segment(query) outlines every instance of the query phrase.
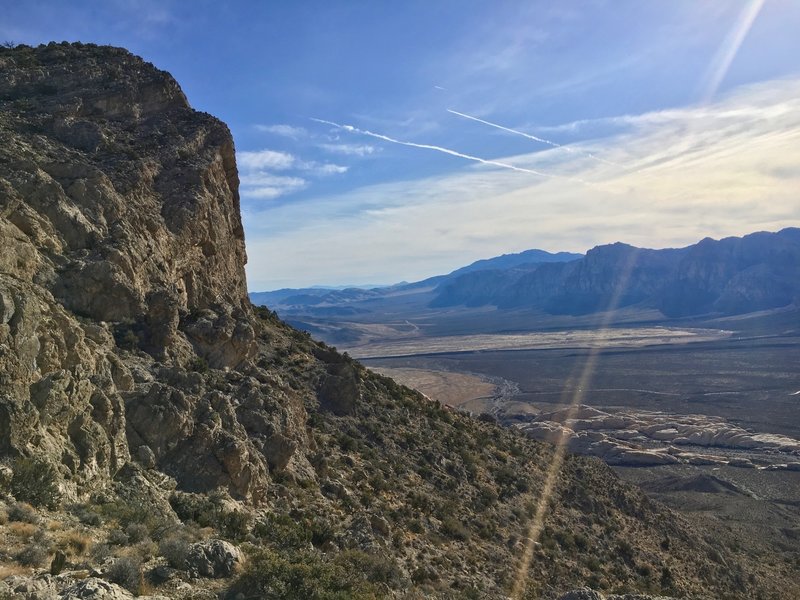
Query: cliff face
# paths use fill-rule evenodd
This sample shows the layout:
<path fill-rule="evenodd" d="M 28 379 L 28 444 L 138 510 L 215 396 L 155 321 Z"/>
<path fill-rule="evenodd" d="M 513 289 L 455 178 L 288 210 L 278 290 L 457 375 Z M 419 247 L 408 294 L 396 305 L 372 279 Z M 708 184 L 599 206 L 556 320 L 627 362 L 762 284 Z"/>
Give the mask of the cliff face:
<path fill-rule="evenodd" d="M 74 576 L 6 579 L 18 598 L 73 597 L 70 586 L 100 585 L 82 578 L 89 567 L 113 579 L 115 571 L 86 553 L 73 536 L 89 536 L 119 560 L 131 560 L 132 549 L 120 548 L 120 539 L 180 535 L 155 556 L 145 540 L 136 549 L 146 570 L 166 596 L 212 598 L 232 582 L 198 586 L 195 574 L 215 572 L 205 563 L 195 572 L 173 550 L 212 527 L 219 537 L 256 544 L 250 567 L 230 590 L 253 597 L 506 597 L 514 583 L 529 524 L 545 486 L 553 450 L 510 431 L 451 412 L 283 324 L 269 311 L 253 309 L 246 300 L 244 243 L 238 207 L 236 167 L 230 133 L 218 119 L 193 111 L 172 78 L 123 50 L 79 44 L 0 49 L 0 562 L 11 556 L 29 568 L 38 554 L 76 570 Z M 694 528 L 619 480 L 598 461 L 568 457 L 553 487 L 543 532 L 526 576 L 532 597 L 549 597 L 586 580 L 611 590 L 649 589 L 717 598 L 779 588 L 784 581 L 780 565 L 757 570 L 747 555 L 702 539 Z M 18 528 L 4 526 L 7 518 L 54 519 L 64 529 L 62 545 L 48 542 L 54 530 L 31 536 L 37 547 L 19 552 Z M 30 486 L 46 475 L 51 513 L 32 517 L 11 498 L 41 501 Z"/>
<path fill-rule="evenodd" d="M 7 452 L 45 452 L 62 464 L 75 492 L 101 474 L 106 480 L 130 458 L 125 428 L 139 442 L 134 419 L 125 420 L 124 403 L 135 418 L 142 403 L 157 404 L 171 390 L 142 385 L 149 376 L 134 373 L 114 352 L 119 346 L 177 366 L 201 359 L 214 368 L 239 365 L 255 354 L 255 334 L 244 274 L 245 253 L 233 143 L 226 125 L 211 116 L 192 110 L 173 77 L 123 50 L 60 45 L 0 53 L 0 331 L 1 353 L 0 450 Z M 263 479 L 266 466 L 251 458 L 240 468 L 220 470 L 240 483 L 237 490 L 248 497 L 265 483 L 243 482 L 241 471 L 251 472 L 249 479 Z M 187 405 L 183 436 L 189 438 L 195 408 Z"/>

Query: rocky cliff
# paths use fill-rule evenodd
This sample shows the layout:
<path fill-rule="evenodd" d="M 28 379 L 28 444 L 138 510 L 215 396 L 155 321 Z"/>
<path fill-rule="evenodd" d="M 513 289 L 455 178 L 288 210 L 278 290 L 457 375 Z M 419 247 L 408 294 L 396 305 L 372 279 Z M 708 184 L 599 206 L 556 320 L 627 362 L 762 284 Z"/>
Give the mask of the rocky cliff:
<path fill-rule="evenodd" d="M 270 311 L 253 309 L 246 298 L 244 242 L 238 207 L 238 182 L 232 138 L 222 122 L 192 109 L 172 77 L 121 49 L 75 44 L 0 49 L 0 460 L 0 598 L 120 598 L 152 588 L 162 596 L 191 598 L 504 597 L 512 587 L 531 519 L 543 490 L 553 450 L 511 431 L 451 412 L 283 324 Z M 541 538 L 533 548 L 527 597 L 553 597 L 583 583 L 611 591 L 651 590 L 700 597 L 736 597 L 742 592 L 778 597 L 792 584 L 784 565 L 759 567 L 736 545 L 688 523 L 621 482 L 600 461 L 569 457 L 558 476 Z M 242 568 L 241 552 L 230 543 L 245 544 L 251 566 Z"/>

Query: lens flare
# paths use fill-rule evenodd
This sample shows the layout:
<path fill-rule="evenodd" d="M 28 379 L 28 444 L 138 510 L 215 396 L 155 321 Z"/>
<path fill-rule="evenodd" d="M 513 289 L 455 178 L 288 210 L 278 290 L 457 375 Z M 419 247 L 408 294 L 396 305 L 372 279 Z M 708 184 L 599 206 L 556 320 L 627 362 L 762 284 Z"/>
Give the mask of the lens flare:
<path fill-rule="evenodd" d="M 510 597 L 514 600 L 521 600 L 526 589 L 529 570 L 533 561 L 533 555 L 547 515 L 547 509 L 555 488 L 567 448 L 567 438 L 563 432 L 555 445 L 551 463 L 543 487 L 536 503 L 536 510 L 528 527 L 525 547 L 519 562 Z M 571 377 L 566 382 L 576 381 L 575 386 L 567 384 L 561 398 L 567 409 L 566 422 L 574 417 L 575 412 L 582 402 L 593 376 L 602 347 L 598 345 L 591 348 L 582 367 L 576 367 L 577 378 Z M 627 287 L 640 250 L 633 249 L 624 263 L 598 330 L 601 334 L 609 329 L 614 311 L 619 307 L 620 301 Z"/>

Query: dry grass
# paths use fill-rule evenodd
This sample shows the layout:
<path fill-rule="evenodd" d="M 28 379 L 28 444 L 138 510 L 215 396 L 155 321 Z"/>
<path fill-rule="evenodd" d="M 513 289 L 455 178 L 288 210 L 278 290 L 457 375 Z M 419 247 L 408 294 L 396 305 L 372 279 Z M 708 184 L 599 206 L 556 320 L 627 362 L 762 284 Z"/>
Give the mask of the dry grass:
<path fill-rule="evenodd" d="M 48 521 L 47 526 L 48 531 L 54 532 L 63 529 L 64 525 L 64 523 L 60 521 L 56 520 L 52 520 Z"/>
<path fill-rule="evenodd" d="M 8 577 L 16 575 L 28 575 L 31 573 L 31 569 L 17 564 L 0 564 L 0 582 Z"/>
<path fill-rule="evenodd" d="M 8 521 L 8 514 L 5 509 L 0 509 L 0 525 L 5 525 Z"/>
<path fill-rule="evenodd" d="M 14 536 L 19 538 L 28 539 L 32 538 L 38 530 L 38 527 L 34 524 L 22 522 L 13 522 L 7 525 L 8 531 Z"/>
<path fill-rule="evenodd" d="M 83 555 L 92 547 L 92 538 L 77 531 L 71 531 L 62 539 L 61 543 L 62 547 L 65 547 L 73 553 L 77 555 Z"/>

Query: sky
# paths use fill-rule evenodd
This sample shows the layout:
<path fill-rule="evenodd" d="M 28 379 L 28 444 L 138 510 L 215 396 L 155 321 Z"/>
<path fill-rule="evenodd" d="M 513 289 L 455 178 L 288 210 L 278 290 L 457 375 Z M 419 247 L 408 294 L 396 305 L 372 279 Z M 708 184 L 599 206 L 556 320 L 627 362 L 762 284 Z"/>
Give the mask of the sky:
<path fill-rule="evenodd" d="M 445 273 L 475 260 L 531 248 L 583 252 L 595 245 L 620 241 L 651 248 L 683 246 L 699 240 L 800 225 L 800 0 L 637 0 L 505 1 L 440 0 L 370 1 L 42 0 L 0 0 L 0 41 L 32 44 L 66 40 L 123 46 L 176 77 L 194 108 L 214 114 L 230 126 L 236 145 L 248 258 L 248 287 L 253 291 L 316 285 L 387 284 Z"/>

